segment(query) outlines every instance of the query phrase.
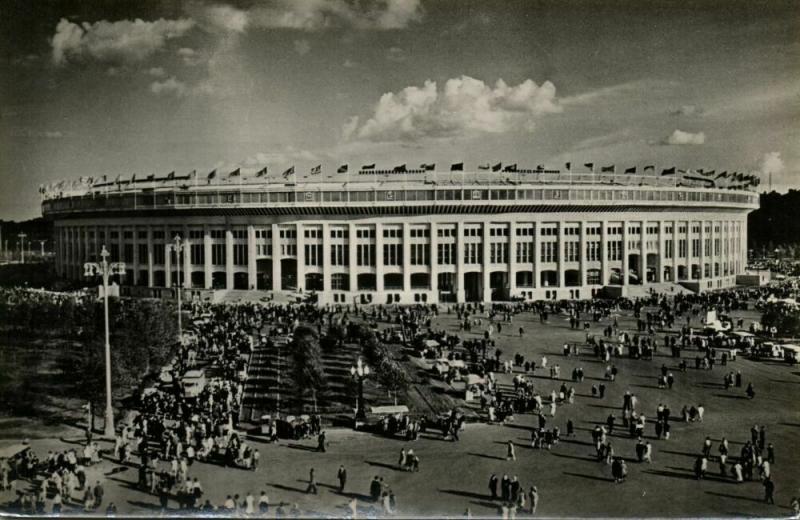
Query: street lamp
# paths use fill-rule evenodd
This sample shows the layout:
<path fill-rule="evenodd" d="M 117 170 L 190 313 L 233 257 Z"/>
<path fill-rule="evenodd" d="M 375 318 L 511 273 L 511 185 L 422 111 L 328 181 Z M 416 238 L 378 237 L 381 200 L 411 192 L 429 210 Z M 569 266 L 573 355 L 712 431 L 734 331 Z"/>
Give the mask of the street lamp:
<path fill-rule="evenodd" d="M 185 245 L 182 241 L 180 235 L 176 235 L 174 239 L 174 243 L 169 245 L 170 251 L 174 251 L 176 256 L 177 282 L 176 281 L 177 289 L 178 324 L 178 336 L 179 342 L 182 342 L 182 324 L 181 301 L 182 288 L 184 285 L 181 281 L 181 253 L 183 252 Z"/>
<path fill-rule="evenodd" d="M 125 275 L 125 262 L 117 262 L 111 263 L 107 262 L 107 257 L 111 255 L 103 244 L 100 255 L 102 259 L 100 263 L 90 262 L 84 263 L 84 276 L 89 277 L 100 275 L 102 276 L 103 285 L 105 337 L 106 405 L 105 434 L 107 438 L 113 439 L 115 435 L 111 388 L 111 358 L 109 336 L 108 284 L 110 275 Z"/>
<path fill-rule="evenodd" d="M 365 417 L 363 390 L 363 381 L 367 378 L 370 373 L 370 367 L 362 362 L 361 358 L 359 357 L 356 365 L 350 367 L 350 372 L 353 377 L 357 379 L 358 383 L 358 393 L 356 405 L 356 418 L 361 418 Z"/>
<path fill-rule="evenodd" d="M 24 255 L 25 253 L 24 249 L 25 239 L 27 236 L 26 234 L 22 232 L 18 234 L 18 238 L 20 238 L 20 245 L 21 263 L 25 264 L 24 263 L 24 259 L 25 259 Z"/>
<path fill-rule="evenodd" d="M 41 248 L 41 256 L 44 257 L 45 253 L 44 249 L 44 245 L 46 242 L 46 240 L 39 240 Z"/>

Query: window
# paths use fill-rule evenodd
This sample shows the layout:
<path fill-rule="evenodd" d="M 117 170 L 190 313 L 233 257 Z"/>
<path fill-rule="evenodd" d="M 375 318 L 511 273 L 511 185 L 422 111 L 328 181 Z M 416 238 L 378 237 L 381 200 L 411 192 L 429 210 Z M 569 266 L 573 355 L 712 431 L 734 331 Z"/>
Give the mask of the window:
<path fill-rule="evenodd" d="M 692 239 L 692 257 L 699 257 L 700 255 L 700 240 L 698 239 Z"/>
<path fill-rule="evenodd" d="M 490 263 L 504 263 L 508 262 L 508 243 L 502 242 L 504 243 L 490 243 Z"/>
<path fill-rule="evenodd" d="M 165 247 L 162 245 L 153 247 L 153 260 L 154 264 L 164 264 L 165 260 Z"/>
<path fill-rule="evenodd" d="M 342 244 L 333 244 L 331 247 L 331 264 L 335 266 L 342 266 L 349 265 L 349 246 Z"/>
<path fill-rule="evenodd" d="M 234 244 L 233 249 L 233 261 L 234 265 L 247 265 L 248 261 L 248 253 L 246 244 Z"/>
<path fill-rule="evenodd" d="M 533 263 L 534 259 L 534 244 L 531 242 L 522 242 L 516 244 L 516 261 L 519 263 Z"/>
<path fill-rule="evenodd" d="M 453 243 L 443 244 L 439 243 L 437 246 L 437 264 L 442 265 L 451 265 L 456 263 L 456 245 Z"/>
<path fill-rule="evenodd" d="M 212 265 L 226 265 L 226 259 L 225 244 L 212 244 Z"/>
<path fill-rule="evenodd" d="M 296 256 L 297 252 L 297 244 L 281 244 L 281 252 L 282 256 L 285 256 L 289 257 Z"/>
<path fill-rule="evenodd" d="M 608 241 L 608 260 L 614 261 L 621 260 L 622 256 L 622 241 L 620 240 Z"/>
<path fill-rule="evenodd" d="M 410 257 L 411 265 L 429 265 L 430 261 L 429 246 L 426 244 L 411 244 L 410 247 L 411 259 Z"/>
<path fill-rule="evenodd" d="M 134 251 L 133 244 L 125 244 L 123 250 L 123 259 L 121 259 L 125 262 L 133 262 L 133 253 Z"/>
<path fill-rule="evenodd" d="M 357 244 L 357 266 L 375 266 L 375 244 Z"/>
<path fill-rule="evenodd" d="M 602 247 L 601 242 L 597 241 L 591 241 L 587 243 L 587 253 L 586 251 L 588 261 L 600 261 L 602 257 Z"/>
<path fill-rule="evenodd" d="M 305 266 L 322 266 L 322 244 L 304 244 L 305 260 Z"/>
<path fill-rule="evenodd" d="M 190 258 L 191 264 L 205 264 L 205 253 L 203 244 L 191 244 L 190 249 Z"/>
<path fill-rule="evenodd" d="M 430 234 L 430 230 L 427 228 L 410 228 L 410 238 L 429 238 Z"/>
<path fill-rule="evenodd" d="M 672 239 L 669 239 L 665 240 L 665 249 L 663 255 L 664 253 L 665 258 L 671 259 L 674 255 L 674 242 Z"/>
<path fill-rule="evenodd" d="M 138 258 L 140 263 L 147 263 L 148 259 L 148 251 L 147 244 L 138 244 Z"/>
<path fill-rule="evenodd" d="M 356 234 L 357 238 L 375 238 L 375 229 L 373 228 L 360 228 L 362 229 L 357 229 Z"/>
<path fill-rule="evenodd" d="M 558 244 L 555 242 L 546 242 L 542 244 L 540 259 L 543 262 L 558 262 Z"/>
<path fill-rule="evenodd" d="M 565 261 L 571 262 L 580 261 L 580 242 L 570 241 L 565 243 Z"/>
<path fill-rule="evenodd" d="M 383 259 L 384 265 L 395 266 L 402 265 L 403 261 L 402 252 L 403 254 L 402 245 L 400 244 L 393 243 L 391 244 L 383 244 Z"/>
<path fill-rule="evenodd" d="M 483 245 L 479 243 L 465 243 L 464 246 L 464 262 L 467 264 L 480 264 L 483 262 L 482 253 L 482 249 Z"/>

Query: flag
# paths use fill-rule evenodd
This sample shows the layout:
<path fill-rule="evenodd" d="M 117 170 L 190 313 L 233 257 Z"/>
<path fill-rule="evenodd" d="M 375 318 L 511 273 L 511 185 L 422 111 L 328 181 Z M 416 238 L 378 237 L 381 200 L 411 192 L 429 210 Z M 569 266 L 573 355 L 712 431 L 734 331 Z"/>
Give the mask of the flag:
<path fill-rule="evenodd" d="M 310 174 L 313 175 L 317 175 L 321 174 L 321 165 L 317 165 L 310 170 Z"/>
<path fill-rule="evenodd" d="M 715 179 L 726 178 L 728 177 L 728 173 L 727 171 L 723 171 L 715 177 Z"/>
<path fill-rule="evenodd" d="M 175 171 L 173 171 L 166 175 L 166 180 L 174 180 L 175 178 Z"/>
<path fill-rule="evenodd" d="M 636 174 L 637 168 L 635 167 L 631 167 L 626 169 L 625 169 L 624 173 L 627 174 Z"/>
<path fill-rule="evenodd" d="M 420 168 L 426 171 L 433 171 L 435 168 L 435 163 L 427 164 L 428 163 L 424 163 L 420 165 Z"/>
<path fill-rule="evenodd" d="M 565 162 L 565 168 L 567 171 L 571 171 L 571 162 L 567 162 L 566 164 Z"/>
<path fill-rule="evenodd" d="M 483 165 L 479 165 L 478 168 L 480 170 L 489 170 L 491 167 L 489 163 L 487 163 Z"/>
<path fill-rule="evenodd" d="M 450 172 L 451 171 L 462 171 L 464 170 L 464 166 L 462 161 L 461 163 L 455 163 L 451 164 Z"/>
<path fill-rule="evenodd" d="M 585 163 L 584 166 L 589 169 L 593 171 L 594 171 L 594 163 Z"/>
<path fill-rule="evenodd" d="M 701 171 L 697 171 L 702 175 L 708 177 L 715 175 L 715 170 L 711 170 L 709 171 L 704 171 L 706 172 Z"/>
<path fill-rule="evenodd" d="M 491 167 L 493 172 L 498 172 L 502 170 L 502 163 L 498 163 Z"/>
<path fill-rule="evenodd" d="M 337 169 L 337 173 L 347 173 L 348 171 L 348 166 L 347 164 L 343 164 Z"/>
<path fill-rule="evenodd" d="M 661 175 L 674 175 L 676 171 L 675 167 L 670 167 L 672 168 L 664 169 L 662 170 Z"/>
<path fill-rule="evenodd" d="M 407 171 L 406 164 L 403 164 L 401 165 L 396 166 L 393 168 L 393 172 L 405 172 Z"/>
<path fill-rule="evenodd" d="M 506 166 L 503 170 L 505 172 L 516 172 L 517 170 L 517 165 L 516 163 L 511 165 Z"/>
<path fill-rule="evenodd" d="M 192 170 L 188 175 L 188 179 L 192 179 L 196 178 L 196 170 Z M 133 182 L 135 182 L 135 174 L 133 177 Z"/>
<path fill-rule="evenodd" d="M 611 173 L 615 173 L 615 165 L 609 165 L 611 166 L 607 166 L 601 167 L 601 173 L 606 173 L 610 172 Z"/>
<path fill-rule="evenodd" d="M 258 178 L 259 177 L 267 176 L 268 172 L 268 171 L 267 167 L 264 167 L 256 173 L 256 177 Z"/>
<path fill-rule="evenodd" d="M 240 168 L 237 168 L 237 169 L 229 173 L 228 178 L 237 177 L 241 176 L 240 175 Z"/>
<path fill-rule="evenodd" d="M 209 184 L 212 179 L 216 178 L 217 173 L 216 169 L 214 169 L 207 175 L 207 179 L 209 182 Z"/>
<path fill-rule="evenodd" d="M 646 172 L 649 170 L 650 171 L 655 171 L 655 166 L 653 165 L 648 165 L 644 167 L 643 171 Z"/>
<path fill-rule="evenodd" d="M 147 176 L 145 180 L 148 181 L 154 182 L 155 180 L 155 174 L 151 174 Z"/>
<path fill-rule="evenodd" d="M 539 172 L 540 172 L 544 170 L 545 169 L 544 165 L 540 165 L 542 164 L 538 165 L 537 164 L 536 171 Z"/>
<path fill-rule="evenodd" d="M 375 169 L 375 163 L 372 164 L 364 165 L 363 165 L 361 169 L 364 170 L 371 170 Z"/>
<path fill-rule="evenodd" d="M 295 169 L 294 164 L 293 166 L 289 168 L 282 173 L 282 178 L 287 179 L 291 176 L 295 174 Z"/>

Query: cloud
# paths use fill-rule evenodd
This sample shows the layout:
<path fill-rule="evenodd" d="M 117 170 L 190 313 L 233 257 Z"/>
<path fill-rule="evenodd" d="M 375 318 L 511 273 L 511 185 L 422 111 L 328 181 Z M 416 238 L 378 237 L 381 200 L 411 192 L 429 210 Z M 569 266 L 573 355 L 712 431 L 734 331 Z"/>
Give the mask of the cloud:
<path fill-rule="evenodd" d="M 122 64 L 140 62 L 164 48 L 168 40 L 180 38 L 194 26 L 194 21 L 188 19 L 144 21 L 140 19 L 111 22 L 103 20 L 94 23 L 84 22 L 79 25 L 63 18 L 57 24 L 55 33 L 51 40 L 53 62 L 60 66 L 72 61 L 85 61 L 91 59 L 105 63 Z"/>
<path fill-rule="evenodd" d="M 479 133 L 501 133 L 519 129 L 532 131 L 537 118 L 544 114 L 561 112 L 562 108 L 557 102 L 555 86 L 547 80 L 540 86 L 529 79 L 516 86 L 508 86 L 502 79 L 498 79 L 493 88 L 482 81 L 466 76 L 447 80 L 441 92 L 434 81 L 427 80 L 422 87 L 410 86 L 397 93 L 385 93 L 375 107 L 373 115 L 360 127 L 358 117 L 350 118 L 342 127 L 344 140 L 391 141 L 414 141 L 425 138 L 462 137 Z"/>
<path fill-rule="evenodd" d="M 204 62 L 203 58 L 198 52 L 191 48 L 185 47 L 181 47 L 176 52 L 186 66 L 196 66 Z"/>
<path fill-rule="evenodd" d="M 349 27 L 367 30 L 385 30 L 402 29 L 422 18 L 423 11 L 419 0 L 377 0 L 371 8 L 359 9 L 359 4 L 340 0 L 275 0 L 267 5 L 257 5 L 248 10 L 243 10 L 223 4 L 204 6 L 195 3 L 189 10 L 213 29 L 235 32 L 243 32 L 249 28 L 276 29 L 291 29 L 309 31 L 316 31 L 331 27 Z"/>
<path fill-rule="evenodd" d="M 285 165 L 297 161 L 317 161 L 321 158 L 316 154 L 308 150 L 296 148 L 292 146 L 287 146 L 280 150 L 269 152 L 258 152 L 248 157 L 238 164 L 234 165 L 247 169 L 260 169 L 266 166 L 281 165 Z"/>
<path fill-rule="evenodd" d="M 687 104 L 673 109 L 669 111 L 669 114 L 673 116 L 683 116 L 702 115 L 703 109 L 695 105 Z"/>
<path fill-rule="evenodd" d="M 147 70 L 147 74 L 154 77 L 161 78 L 166 76 L 166 73 L 163 67 L 153 67 Z"/>
<path fill-rule="evenodd" d="M 183 97 L 189 93 L 189 89 L 186 84 L 178 80 L 174 76 L 162 81 L 154 81 L 150 86 L 150 91 L 154 94 L 160 96 L 162 95 L 167 96 L 173 95 L 177 97 Z"/>
<path fill-rule="evenodd" d="M 12 130 L 10 133 L 12 137 L 20 137 L 32 139 L 60 139 L 64 137 L 64 134 L 60 131 L 44 131 L 21 128 Z"/>
<path fill-rule="evenodd" d="M 346 68 L 353 68 L 357 67 L 358 64 L 354 61 L 348 58 L 343 62 L 342 66 Z"/>
<path fill-rule="evenodd" d="M 311 51 L 311 46 L 308 40 L 302 39 L 293 41 L 294 48 L 296 53 L 302 56 L 307 54 Z"/>
<path fill-rule="evenodd" d="M 402 48 L 396 47 L 392 47 L 387 50 L 386 56 L 389 61 L 396 62 L 400 62 L 405 61 L 407 57 L 405 52 Z"/>
<path fill-rule="evenodd" d="M 763 154 L 759 167 L 759 171 L 763 173 L 769 173 L 780 174 L 785 168 L 780 152 L 774 151 Z"/>
<path fill-rule="evenodd" d="M 659 144 L 668 145 L 704 145 L 706 136 L 703 132 L 694 133 L 682 131 L 677 128 L 674 132 L 662 140 Z"/>

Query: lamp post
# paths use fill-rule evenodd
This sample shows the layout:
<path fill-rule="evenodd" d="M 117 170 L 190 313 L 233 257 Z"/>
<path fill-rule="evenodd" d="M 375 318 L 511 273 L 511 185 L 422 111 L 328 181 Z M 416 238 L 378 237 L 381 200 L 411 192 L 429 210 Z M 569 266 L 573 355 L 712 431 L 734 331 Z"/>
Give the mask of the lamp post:
<path fill-rule="evenodd" d="M 178 338 L 179 342 L 182 342 L 182 324 L 181 301 L 181 297 L 182 289 L 184 285 L 181 280 L 181 254 L 183 251 L 185 246 L 181 239 L 180 235 L 176 235 L 174 239 L 174 243 L 169 246 L 170 251 L 174 251 L 176 256 L 177 282 L 176 281 L 177 289 L 178 324 Z"/>
<path fill-rule="evenodd" d="M 23 263 L 24 265 L 25 253 L 24 247 L 25 243 L 25 239 L 27 236 L 26 234 L 21 232 L 17 235 L 20 240 L 20 247 L 21 263 Z"/>
<path fill-rule="evenodd" d="M 358 393 L 356 405 L 356 419 L 365 417 L 363 390 L 363 381 L 367 378 L 370 373 L 370 367 L 362 362 L 361 358 L 359 357 L 355 366 L 350 366 L 350 374 L 357 379 L 358 385 Z"/>
<path fill-rule="evenodd" d="M 85 276 L 89 277 L 98 275 L 102 276 L 104 305 L 105 339 L 106 404 L 105 437 L 113 439 L 115 435 L 111 388 L 111 358 L 109 336 L 108 284 L 110 275 L 125 275 L 125 262 L 119 262 L 109 263 L 106 258 L 111 255 L 103 244 L 100 255 L 102 259 L 100 263 L 90 262 L 84 263 Z"/>
<path fill-rule="evenodd" d="M 44 249 L 44 245 L 46 242 L 46 240 L 39 240 L 41 249 L 41 256 L 44 257 L 45 253 Z"/>

